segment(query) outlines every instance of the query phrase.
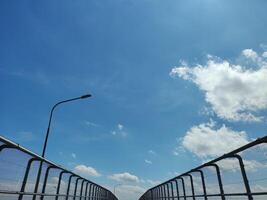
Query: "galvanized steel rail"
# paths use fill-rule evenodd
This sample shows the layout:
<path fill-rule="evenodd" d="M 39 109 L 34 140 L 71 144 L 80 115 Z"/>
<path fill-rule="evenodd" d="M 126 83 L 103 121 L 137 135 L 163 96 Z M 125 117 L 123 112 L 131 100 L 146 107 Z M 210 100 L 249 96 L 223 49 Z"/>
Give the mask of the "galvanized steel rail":
<path fill-rule="evenodd" d="M 1 136 L 0 137 L 0 199 L 15 199 L 19 200 L 30 199 L 36 199 L 45 200 L 43 199 L 68 200 L 117 200 L 117 197 L 107 189 L 64 168 L 46 159 Z M 36 182 L 37 170 L 33 165 L 40 164 L 40 162 L 44 162 L 43 170 L 44 172 L 41 177 L 40 188 L 36 193 L 34 189 L 38 183 Z M 25 166 L 17 161 L 9 161 L 7 158 L 11 157 L 15 160 L 23 156 L 29 159 L 25 160 L 23 159 Z M 49 184 L 49 180 L 51 172 L 55 172 L 52 178 L 57 183 Z M 18 171 L 22 171 L 17 178 L 16 171 L 16 166 Z M 8 154 L 4 160 L 4 153 L 10 153 L 10 155 Z M 8 174 L 10 169 L 15 174 Z M 54 192 L 47 192 L 48 188 L 50 190 L 54 190 Z M 63 176 L 67 176 L 65 181 L 63 181 Z M 74 192 L 72 192 L 71 187 L 74 187 Z M 64 192 L 60 191 L 64 189 Z"/>
<path fill-rule="evenodd" d="M 267 200 L 267 164 L 259 164 L 259 162 L 254 161 L 248 161 L 242 157 L 245 153 L 245 152 L 259 148 L 263 152 L 261 160 L 267 161 L 267 136 L 254 141 L 244 146 L 213 160 L 206 163 L 180 175 L 147 190 L 139 199 L 140 200 L 188 200 L 206 200 L 210 199 L 215 200 L 244 199 L 252 200 L 254 199 Z M 233 171 L 233 173 L 240 173 L 241 178 L 236 189 L 233 185 L 231 189 L 233 192 L 225 192 L 226 185 L 223 181 L 222 171 L 224 170 L 223 165 L 218 164 L 221 162 L 230 161 L 228 160 L 238 162 L 238 168 L 228 169 Z M 261 168 L 261 172 L 257 172 L 263 177 L 259 178 L 263 182 L 260 190 L 252 190 L 251 182 L 255 181 L 248 178 L 247 173 L 249 167 L 256 167 Z M 214 185 L 215 185 L 218 192 L 208 191 L 206 177 L 207 169 L 212 170 L 215 174 L 216 180 Z M 244 191 L 239 190 L 239 186 L 245 188 Z M 185 178 L 189 178 L 186 184 L 185 182 Z M 198 190 L 198 194 L 196 194 L 195 190 Z M 247 169 L 244 163 L 247 163 Z M 196 176 L 197 172 L 199 176 Z"/>

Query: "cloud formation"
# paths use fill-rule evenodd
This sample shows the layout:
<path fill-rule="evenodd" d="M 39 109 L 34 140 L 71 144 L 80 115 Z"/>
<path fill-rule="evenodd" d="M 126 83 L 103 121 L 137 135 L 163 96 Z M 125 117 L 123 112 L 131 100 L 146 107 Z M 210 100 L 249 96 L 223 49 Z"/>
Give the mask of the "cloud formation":
<path fill-rule="evenodd" d="M 151 166 L 152 162 L 152 161 L 145 159 L 145 163 L 148 164 L 150 164 Z"/>
<path fill-rule="evenodd" d="M 229 158 L 230 159 L 225 159 L 218 162 L 217 163 L 221 169 L 228 171 L 234 171 L 232 172 L 240 171 L 240 168 L 239 163 L 237 159 Z M 243 160 L 246 171 L 250 172 L 254 172 L 260 169 L 262 169 L 266 167 L 266 164 L 259 162 L 255 160 Z"/>
<path fill-rule="evenodd" d="M 118 124 L 116 130 L 111 131 L 111 134 L 114 136 L 119 136 L 123 138 L 127 137 L 128 133 L 124 130 L 124 125 L 120 124 Z"/>
<path fill-rule="evenodd" d="M 122 185 L 118 187 L 117 186 L 116 193 L 116 197 L 117 195 L 119 199 L 135 200 L 140 198 L 139 197 L 145 192 L 145 189 L 142 187 L 133 185 Z"/>
<path fill-rule="evenodd" d="M 217 129 L 215 124 L 212 120 L 211 122 L 198 125 L 191 128 L 182 139 L 182 143 L 183 147 L 196 155 L 200 158 L 205 159 L 220 156 L 242 146 L 250 142 L 249 141 L 246 132 L 242 131 L 238 132 L 231 129 L 223 125 Z"/>
<path fill-rule="evenodd" d="M 124 126 L 122 124 L 118 124 L 118 129 L 121 130 L 122 130 Z"/>
<path fill-rule="evenodd" d="M 120 173 L 114 174 L 110 176 L 108 176 L 109 179 L 114 180 L 120 182 L 136 183 L 140 182 L 139 181 L 139 178 L 138 177 L 127 172 L 123 172 L 125 173 Z"/>
<path fill-rule="evenodd" d="M 246 132 L 242 131 L 235 131 L 230 128 L 223 125 L 220 127 L 216 126 L 215 122 L 212 121 L 208 123 L 203 123 L 193 127 L 188 131 L 184 137 L 179 139 L 181 140 L 179 142 L 181 145 L 175 149 L 181 149 L 188 150 L 201 159 L 202 163 L 205 163 L 213 159 L 238 148 L 245 145 L 251 141 L 247 136 Z M 228 158 L 218 161 L 217 163 L 222 170 L 230 171 L 235 172 L 240 171 L 240 168 L 238 160 L 234 158 Z M 244 165 L 247 171 L 252 172 L 262 169 L 267 167 L 267 165 L 263 163 L 256 160 L 250 159 L 252 160 L 243 159 Z"/>
<path fill-rule="evenodd" d="M 146 181 L 148 181 L 146 182 L 153 186 L 155 186 L 161 183 L 162 183 L 162 181 L 154 180 L 147 179 Z"/>
<path fill-rule="evenodd" d="M 96 127 L 100 127 L 100 125 L 93 122 L 87 121 L 85 121 L 85 124 L 88 126 Z"/>
<path fill-rule="evenodd" d="M 76 158 L 76 154 L 75 153 L 71 153 L 71 157 L 75 159 Z"/>
<path fill-rule="evenodd" d="M 174 67 L 170 73 L 171 77 L 179 77 L 191 81 L 197 85 L 201 91 L 205 92 L 205 99 L 211 106 L 212 110 L 216 113 L 218 117 L 231 121 L 262 121 L 264 118 L 257 113 L 267 108 L 267 57 L 266 59 L 267 52 L 264 52 L 261 56 L 251 49 L 246 49 L 241 52 L 241 57 L 246 60 L 250 67 L 246 66 L 245 64 L 241 65 L 235 65 L 226 60 L 222 60 L 216 57 L 208 56 L 208 62 L 204 65 L 198 64 L 194 66 L 189 66 L 184 62 L 179 67 Z"/>
<path fill-rule="evenodd" d="M 97 171 L 97 170 L 92 167 L 83 165 L 78 165 L 74 168 L 74 172 L 82 176 L 86 176 L 89 177 L 87 176 L 98 177 L 102 175 Z"/>
<path fill-rule="evenodd" d="M 152 155 L 156 155 L 156 152 L 152 150 L 149 150 L 148 153 Z"/>

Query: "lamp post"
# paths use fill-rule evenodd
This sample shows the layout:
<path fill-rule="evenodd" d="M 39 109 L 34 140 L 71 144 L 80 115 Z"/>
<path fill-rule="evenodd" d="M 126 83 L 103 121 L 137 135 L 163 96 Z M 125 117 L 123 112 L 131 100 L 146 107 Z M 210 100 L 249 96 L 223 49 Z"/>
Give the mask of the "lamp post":
<path fill-rule="evenodd" d="M 114 189 L 113 192 L 115 196 L 115 191 L 116 187 L 123 185 L 124 184 L 118 184 L 113 186 L 115 187 L 112 189 Z"/>
<path fill-rule="evenodd" d="M 88 98 L 91 97 L 91 94 L 88 94 L 78 97 L 62 101 L 59 102 L 54 105 L 51 110 L 50 113 L 49 121 L 47 130 L 45 139 L 43 147 L 42 156 L 44 158 L 46 150 L 47 143 L 50 131 L 50 127 L 53 114 L 54 109 L 59 105 L 64 103 L 77 100 L 82 99 Z"/>
<path fill-rule="evenodd" d="M 50 112 L 49 123 L 48 121 L 48 126 L 44 143 L 42 153 L 42 158 L 46 158 L 45 157 L 46 148 L 50 131 L 50 127 L 52 118 L 53 117 L 53 113 L 55 109 L 58 105 L 72 101 L 83 99 L 84 99 L 88 98 L 92 96 L 91 94 L 87 94 L 79 97 L 74 98 L 61 101 L 55 104 L 52 108 Z M 42 167 L 43 161 L 44 160 L 40 161 L 40 164 L 38 172 L 35 186 L 34 193 L 37 193 L 38 191 L 38 187 L 42 170 Z M 33 198 L 33 200 L 37 199 L 36 198 L 36 195 L 34 195 Z M 42 200 L 44 196 L 41 196 L 41 198 Z"/>

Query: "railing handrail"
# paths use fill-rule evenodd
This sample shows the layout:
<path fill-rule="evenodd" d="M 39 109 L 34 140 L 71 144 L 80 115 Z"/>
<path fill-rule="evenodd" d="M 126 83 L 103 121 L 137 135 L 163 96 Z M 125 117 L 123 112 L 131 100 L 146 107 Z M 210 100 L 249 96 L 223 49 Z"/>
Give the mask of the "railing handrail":
<path fill-rule="evenodd" d="M 148 189 L 139 199 L 140 199 L 149 192 L 159 187 L 161 187 L 180 178 L 192 173 L 196 171 L 212 165 L 212 164 L 215 165 L 215 163 L 224 159 L 230 158 L 232 157 L 236 157 L 237 159 L 241 159 L 241 163 L 242 161 L 242 159 L 238 154 L 252 147 L 263 143 L 267 143 L 267 136 L 265 136 L 260 138 L 259 138 L 245 145 L 234 150 L 219 157 L 209 161 L 186 172 L 172 178 L 157 185 L 153 187 Z M 245 194 L 249 195 L 253 194 L 248 190 L 250 192 L 245 193 Z M 259 194 L 267 194 L 267 192 L 260 193 L 259 191 Z M 244 173 L 243 175 L 243 179 L 245 177 L 246 180 L 246 176 Z M 248 184 L 245 179 L 245 184 Z M 223 194 L 223 195 L 227 196 L 227 194 Z M 186 196 L 189 197 L 191 196 Z"/>
<path fill-rule="evenodd" d="M 111 191 L 104 187 L 92 181 L 82 177 L 72 171 L 66 169 L 61 166 L 50 161 L 31 151 L 25 148 L 19 144 L 15 143 L 8 139 L 2 136 L 0 136 L 0 142 L 4 143 L 0 146 L 7 146 L 3 148 L 12 148 L 20 151 L 30 156 L 38 161 L 47 163 L 48 165 L 52 166 L 52 167 L 70 174 L 75 175 L 75 177 L 82 179 L 91 184 L 94 185 L 100 189 L 102 189 L 111 194 L 117 199 L 116 197 Z M 30 195 L 49 196 L 63 196 L 60 194 L 53 194 L 39 193 L 29 192 L 13 191 L 9 191 L 10 195 L 11 193 L 16 194 Z M 2 190 L 0 190 L 1 191 L 0 193 L 8 193 L 8 191 Z M 77 195 L 75 195 L 78 197 L 81 197 Z M 71 195 L 68 196 L 71 197 Z"/>
<path fill-rule="evenodd" d="M 267 136 L 263 136 L 265 137 L 259 138 L 243 146 L 228 153 L 224 154 L 221 156 L 205 163 L 184 173 L 177 176 L 168 180 L 153 187 L 147 190 L 150 190 L 162 185 L 163 185 L 171 181 L 173 181 L 178 178 L 192 172 L 196 170 L 198 170 L 208 165 L 219 161 L 223 159 L 228 158 L 228 157 L 236 154 L 249 148 L 259 144 L 262 143 L 267 142 Z"/>

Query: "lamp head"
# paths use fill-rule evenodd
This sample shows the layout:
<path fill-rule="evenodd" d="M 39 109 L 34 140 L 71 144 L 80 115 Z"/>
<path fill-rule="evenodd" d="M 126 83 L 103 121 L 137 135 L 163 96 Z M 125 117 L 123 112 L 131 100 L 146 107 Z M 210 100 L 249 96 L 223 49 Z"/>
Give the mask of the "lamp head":
<path fill-rule="evenodd" d="M 91 94 L 87 94 L 80 97 L 82 99 L 88 98 L 92 96 Z"/>

